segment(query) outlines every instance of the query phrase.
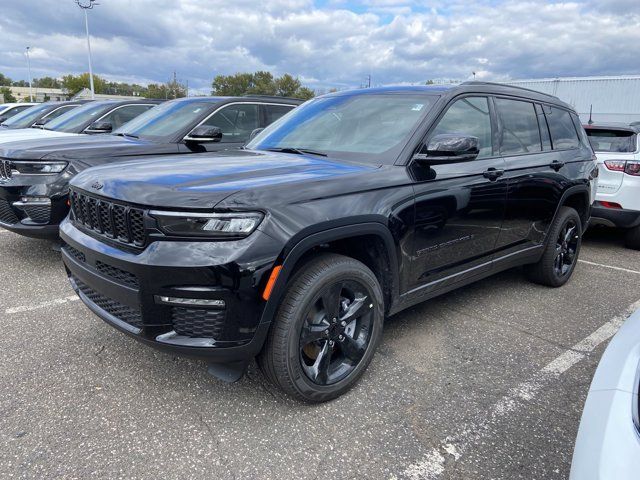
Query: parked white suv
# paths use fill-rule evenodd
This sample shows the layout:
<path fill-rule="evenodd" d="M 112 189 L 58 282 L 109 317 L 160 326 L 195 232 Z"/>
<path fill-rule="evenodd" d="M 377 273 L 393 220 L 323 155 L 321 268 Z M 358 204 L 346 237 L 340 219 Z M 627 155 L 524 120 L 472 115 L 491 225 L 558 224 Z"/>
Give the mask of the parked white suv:
<path fill-rule="evenodd" d="M 591 225 L 601 225 L 626 229 L 626 243 L 629 248 L 640 249 L 640 144 L 639 140 L 640 122 L 631 124 L 615 124 L 585 125 L 585 129 L 597 156 L 599 171 L 599 178 L 596 199 L 591 218 Z"/>

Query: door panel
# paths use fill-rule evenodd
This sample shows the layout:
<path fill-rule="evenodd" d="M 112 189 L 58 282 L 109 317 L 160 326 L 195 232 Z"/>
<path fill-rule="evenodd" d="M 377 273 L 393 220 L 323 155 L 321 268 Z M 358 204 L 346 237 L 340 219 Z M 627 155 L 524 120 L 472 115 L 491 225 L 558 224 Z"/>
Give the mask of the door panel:
<path fill-rule="evenodd" d="M 492 170 L 500 172 L 504 170 L 504 160 L 494 155 L 493 141 L 495 126 L 487 97 L 463 97 L 451 105 L 425 140 L 424 145 L 436 134 L 454 133 L 478 137 L 480 154 L 475 161 L 439 165 L 411 164 L 411 171 L 415 180 L 415 210 L 414 243 L 412 263 L 412 288 L 418 288 L 472 268 L 478 273 L 488 270 L 502 224 L 506 198 L 506 182 L 498 175 L 494 176 L 487 174 Z"/>

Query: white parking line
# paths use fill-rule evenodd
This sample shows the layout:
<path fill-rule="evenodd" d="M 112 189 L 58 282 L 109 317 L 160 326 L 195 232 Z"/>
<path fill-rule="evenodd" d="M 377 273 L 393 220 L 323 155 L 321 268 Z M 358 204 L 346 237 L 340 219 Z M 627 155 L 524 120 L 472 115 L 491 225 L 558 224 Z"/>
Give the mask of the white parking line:
<path fill-rule="evenodd" d="M 581 260 L 578 260 L 579 263 L 583 263 L 588 265 L 601 267 L 623 272 L 636 274 L 640 275 L 640 271 L 634 270 L 603 264 L 588 261 L 580 259 Z"/>
<path fill-rule="evenodd" d="M 465 426 L 457 433 L 445 439 L 438 448 L 433 449 L 425 455 L 422 460 L 408 467 L 403 473 L 403 477 L 413 480 L 432 480 L 437 479 L 445 472 L 447 457 L 456 462 L 470 448 L 491 433 L 491 427 L 495 422 L 523 405 L 523 401 L 529 401 L 533 399 L 543 386 L 559 376 L 583 359 L 599 345 L 611 338 L 617 331 L 624 321 L 634 312 L 640 308 L 640 299 L 627 309 L 624 314 L 614 317 L 588 336 L 557 357 L 540 370 L 528 381 L 520 384 L 513 388 L 495 404 L 484 420 Z"/>
<path fill-rule="evenodd" d="M 79 300 L 79 296 L 70 296 L 68 297 L 60 298 L 44 302 L 39 304 L 33 305 L 21 306 L 9 308 L 5 309 L 5 314 L 13 314 L 30 311 L 36 310 L 56 305 L 64 304 L 69 302 L 73 302 Z"/>

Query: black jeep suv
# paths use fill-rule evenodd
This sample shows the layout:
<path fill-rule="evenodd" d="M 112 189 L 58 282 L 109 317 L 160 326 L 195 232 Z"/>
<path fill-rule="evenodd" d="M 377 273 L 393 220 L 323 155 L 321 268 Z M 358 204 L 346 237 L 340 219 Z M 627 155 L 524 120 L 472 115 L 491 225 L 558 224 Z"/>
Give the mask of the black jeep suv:
<path fill-rule="evenodd" d="M 74 175 L 92 166 L 116 162 L 133 157 L 167 154 L 188 154 L 242 147 L 254 131 L 265 127 L 300 104 L 301 100 L 278 97 L 191 97 L 166 102 L 150 110 L 155 104 L 129 105 L 114 110 L 113 114 L 127 115 L 127 124 L 112 115 L 102 118 L 96 114 L 90 132 L 110 132 L 116 120 L 119 128 L 111 135 L 89 135 L 19 141 L 0 145 L 0 227 L 31 237 L 57 239 L 60 223 L 68 213 L 68 199 L 69 181 Z M 77 115 L 66 120 L 64 115 L 50 123 L 66 122 L 69 129 L 79 122 Z M 70 114 L 98 108 L 102 102 L 94 102 L 78 109 Z M 134 113 L 126 108 L 137 108 Z M 66 131 L 54 125 L 56 130 Z"/>
<path fill-rule="evenodd" d="M 583 227 L 589 219 L 596 168 L 593 153 L 575 112 L 556 98 L 520 88 L 470 82 L 457 87 L 401 87 L 342 92 L 313 99 L 263 131 L 241 151 L 131 162 L 86 170 L 71 182 L 71 216 L 62 223 L 63 257 L 71 283 L 85 304 L 106 322 L 148 345 L 208 361 L 213 374 L 237 379 L 247 362 L 255 356 L 268 378 L 288 393 L 305 401 L 324 401 L 342 394 L 359 378 L 368 365 L 381 338 L 384 318 L 427 299 L 514 266 L 525 265 L 532 281 L 558 288 L 572 276 L 580 249 Z"/>

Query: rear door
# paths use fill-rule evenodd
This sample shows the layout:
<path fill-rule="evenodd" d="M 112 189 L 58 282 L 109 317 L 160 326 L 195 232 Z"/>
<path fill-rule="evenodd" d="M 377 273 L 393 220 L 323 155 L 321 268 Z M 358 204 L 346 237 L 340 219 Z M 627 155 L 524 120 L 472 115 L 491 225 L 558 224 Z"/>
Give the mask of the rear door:
<path fill-rule="evenodd" d="M 500 256 L 520 251 L 543 243 L 546 231 L 554 215 L 564 189 L 566 169 L 562 148 L 570 148 L 571 141 L 567 140 L 567 145 L 562 145 L 560 135 L 556 140 L 560 149 L 555 150 L 544 110 L 552 111 L 547 107 L 527 100 L 504 97 L 495 97 L 495 102 L 499 125 L 499 150 L 506 163 L 506 178 L 508 182 L 507 204 L 504 222 L 497 246 Z M 571 127 L 576 142 L 578 142 L 577 135 L 568 112 L 564 111 Z"/>

